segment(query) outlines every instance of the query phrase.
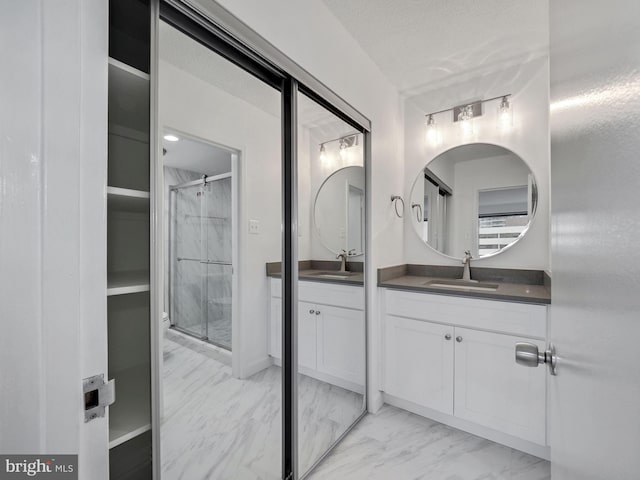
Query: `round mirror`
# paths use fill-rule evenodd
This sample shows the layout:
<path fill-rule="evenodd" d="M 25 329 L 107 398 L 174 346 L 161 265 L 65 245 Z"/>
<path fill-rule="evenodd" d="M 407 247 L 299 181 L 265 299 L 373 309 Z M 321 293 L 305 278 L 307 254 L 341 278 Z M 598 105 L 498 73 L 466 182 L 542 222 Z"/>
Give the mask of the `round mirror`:
<path fill-rule="evenodd" d="M 318 237 L 324 246 L 334 253 L 347 252 L 352 256 L 362 255 L 364 251 L 364 233 L 365 217 L 364 202 L 365 180 L 364 168 L 360 166 L 349 166 L 336 171 L 327 178 L 319 189 L 315 199 L 313 214 L 313 220 Z"/>
<path fill-rule="evenodd" d="M 517 154 L 503 147 L 491 144 L 476 143 L 455 147 L 437 156 L 419 172 L 411 191 L 409 215 L 415 231 L 423 242 L 435 250 L 450 257 L 462 258 L 468 250 L 475 259 L 495 255 L 512 246 L 525 235 L 535 214 L 537 203 L 537 189 L 535 179 L 529 167 Z"/>

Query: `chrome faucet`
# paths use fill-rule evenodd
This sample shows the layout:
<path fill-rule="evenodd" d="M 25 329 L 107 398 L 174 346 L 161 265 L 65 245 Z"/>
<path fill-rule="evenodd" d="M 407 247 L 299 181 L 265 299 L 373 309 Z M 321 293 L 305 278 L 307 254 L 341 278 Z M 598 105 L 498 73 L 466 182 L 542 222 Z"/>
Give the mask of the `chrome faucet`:
<path fill-rule="evenodd" d="M 471 281 L 470 268 L 471 261 L 472 257 L 470 252 L 471 251 L 467 250 L 465 252 L 465 256 L 462 261 L 463 265 L 464 265 L 463 270 L 463 275 L 462 280 Z"/>
<path fill-rule="evenodd" d="M 342 249 L 340 253 L 336 255 L 336 259 L 341 259 L 340 273 L 341 272 L 346 272 L 346 260 L 348 255 L 346 251 L 347 250 Z"/>

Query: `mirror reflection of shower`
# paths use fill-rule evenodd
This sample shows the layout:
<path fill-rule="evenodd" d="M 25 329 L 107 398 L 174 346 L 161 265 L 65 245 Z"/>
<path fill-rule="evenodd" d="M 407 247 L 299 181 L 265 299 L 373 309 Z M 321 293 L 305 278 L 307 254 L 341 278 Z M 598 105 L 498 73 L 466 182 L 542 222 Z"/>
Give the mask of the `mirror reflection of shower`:
<path fill-rule="evenodd" d="M 181 133 L 165 129 L 163 135 L 165 223 L 168 227 L 165 240 L 165 313 L 165 319 L 172 330 L 192 336 L 229 351 L 232 347 L 232 278 L 233 274 L 232 215 L 232 172 L 233 151 Z"/>

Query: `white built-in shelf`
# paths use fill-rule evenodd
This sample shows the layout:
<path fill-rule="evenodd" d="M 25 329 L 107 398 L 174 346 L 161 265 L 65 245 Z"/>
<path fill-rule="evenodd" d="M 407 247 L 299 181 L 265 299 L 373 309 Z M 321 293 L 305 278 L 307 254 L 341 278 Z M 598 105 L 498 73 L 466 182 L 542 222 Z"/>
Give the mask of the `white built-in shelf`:
<path fill-rule="evenodd" d="M 142 79 L 148 80 L 150 79 L 150 75 L 129 65 L 114 58 L 110 57 L 108 59 L 108 64 L 123 71 L 136 76 Z"/>
<path fill-rule="evenodd" d="M 116 401 L 109 408 L 109 448 L 113 448 L 151 429 L 150 400 L 150 385 L 149 380 L 150 366 L 146 364 L 132 367 L 121 371 L 109 372 L 109 378 L 115 379 Z"/>
<path fill-rule="evenodd" d="M 127 127 L 116 123 L 110 122 L 108 125 L 108 134 L 113 136 L 125 138 L 125 141 L 129 141 L 128 146 L 130 147 L 136 143 L 141 144 L 148 145 L 149 140 L 149 136 L 146 132 Z"/>
<path fill-rule="evenodd" d="M 107 296 L 137 293 L 150 291 L 149 275 L 149 271 L 130 271 L 126 272 L 108 272 L 107 277 Z"/>
<path fill-rule="evenodd" d="M 108 73 L 109 91 L 109 103 L 108 107 L 109 115 L 109 134 L 116 134 L 136 140 L 148 141 L 149 135 L 149 124 L 150 88 L 149 75 L 114 59 L 109 59 Z"/>
<path fill-rule="evenodd" d="M 112 210 L 136 212 L 148 212 L 150 196 L 149 192 L 109 186 L 107 188 L 107 196 L 108 208 Z"/>

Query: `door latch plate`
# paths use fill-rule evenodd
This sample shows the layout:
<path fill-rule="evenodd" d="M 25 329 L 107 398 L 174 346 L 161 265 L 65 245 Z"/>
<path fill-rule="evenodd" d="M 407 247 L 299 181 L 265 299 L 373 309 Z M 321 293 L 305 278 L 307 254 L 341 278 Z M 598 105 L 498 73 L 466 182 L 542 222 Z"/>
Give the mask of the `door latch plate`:
<path fill-rule="evenodd" d="M 113 379 L 107 382 L 104 381 L 104 375 L 100 374 L 87 378 L 83 379 L 83 388 L 85 419 L 85 423 L 97 418 L 105 416 L 105 411 L 107 407 L 115 402 L 115 380 Z"/>

